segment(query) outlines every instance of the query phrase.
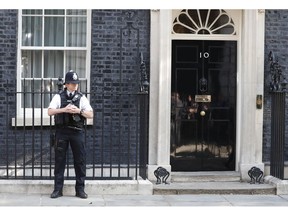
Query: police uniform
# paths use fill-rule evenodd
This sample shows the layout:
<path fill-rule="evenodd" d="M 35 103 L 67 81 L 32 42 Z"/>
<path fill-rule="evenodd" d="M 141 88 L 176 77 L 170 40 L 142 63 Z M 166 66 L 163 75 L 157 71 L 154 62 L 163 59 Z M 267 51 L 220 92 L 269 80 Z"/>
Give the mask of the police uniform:
<path fill-rule="evenodd" d="M 66 157 L 69 144 L 72 151 L 74 162 L 74 167 L 76 178 L 76 182 L 75 186 L 76 196 L 83 198 L 87 198 L 87 194 L 84 192 L 85 185 L 86 169 L 86 157 L 84 137 L 84 128 L 85 118 L 81 114 L 59 113 L 54 116 L 56 131 L 55 158 L 54 181 L 54 190 L 52 194 L 51 193 L 51 198 L 56 198 L 62 195 L 63 186 L 64 182 L 64 174 L 66 163 Z M 48 108 L 58 109 L 66 106 L 71 103 L 81 109 L 81 112 L 87 110 L 92 111 L 92 108 L 87 98 L 80 91 L 69 92 L 66 87 L 64 90 L 55 95 L 52 99 Z M 74 72 L 68 72 L 65 77 L 65 82 L 68 83 L 72 78 Z M 77 76 L 76 80 L 78 80 L 78 76 Z"/>

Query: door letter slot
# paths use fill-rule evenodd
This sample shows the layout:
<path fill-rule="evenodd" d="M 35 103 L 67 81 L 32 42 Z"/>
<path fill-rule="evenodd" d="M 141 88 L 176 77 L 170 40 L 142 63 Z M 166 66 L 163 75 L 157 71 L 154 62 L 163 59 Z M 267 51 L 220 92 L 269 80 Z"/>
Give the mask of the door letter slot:
<path fill-rule="evenodd" d="M 211 95 L 195 95 L 195 102 L 211 102 Z"/>

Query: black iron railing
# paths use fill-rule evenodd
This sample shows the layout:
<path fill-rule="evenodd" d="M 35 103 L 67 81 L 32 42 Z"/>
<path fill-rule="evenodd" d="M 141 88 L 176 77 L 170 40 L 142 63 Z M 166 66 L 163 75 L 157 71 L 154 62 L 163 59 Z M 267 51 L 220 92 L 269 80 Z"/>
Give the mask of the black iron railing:
<path fill-rule="evenodd" d="M 274 54 L 270 51 L 268 58 L 269 58 L 271 79 L 270 86 L 270 92 L 272 100 L 271 103 L 271 147 L 270 170 L 270 174 L 278 178 L 283 179 L 284 177 L 284 157 L 285 135 L 285 101 L 287 89 L 287 83 L 285 77 L 282 72 L 282 69 L 276 58 L 275 60 Z"/>
<path fill-rule="evenodd" d="M 91 100 L 94 111 L 94 120 L 87 121 L 85 141 L 87 152 L 87 179 L 136 179 L 140 176 L 145 179 L 146 175 L 148 131 L 148 93 L 139 92 L 135 93 L 101 93 L 84 93 Z M 7 179 L 49 179 L 53 178 L 54 161 L 54 152 L 50 142 L 50 136 L 54 129 L 54 122 L 53 117 L 48 117 L 44 106 L 39 107 L 21 107 L 17 109 L 17 98 L 32 98 L 29 96 L 39 97 L 35 95 L 40 94 L 40 99 L 44 101 L 44 97 L 52 98 L 53 93 L 49 92 L 6 92 L 6 108 L 5 135 L 3 140 L 1 140 L 0 178 Z M 66 179 L 74 178 L 74 171 L 71 151 L 69 150 L 67 160 Z M 98 99 L 102 103 L 97 103 Z"/>
<path fill-rule="evenodd" d="M 108 64 L 108 71 L 100 67 L 96 70 L 91 71 L 91 87 L 88 93 L 86 80 L 81 80 L 80 90 L 89 98 L 94 111 L 94 117 L 92 121 L 87 121 L 85 133 L 85 141 L 87 152 L 87 179 L 137 179 L 139 175 L 146 180 L 146 174 L 148 139 L 148 109 L 149 97 L 148 89 L 149 85 L 143 56 L 140 50 L 145 46 L 140 43 L 140 30 L 134 22 L 137 16 L 137 10 L 127 10 L 123 15 L 123 20 L 126 20 L 119 32 L 119 49 L 114 61 Z M 4 137 L 0 142 L 0 178 L 12 179 L 53 179 L 54 159 L 54 153 L 50 143 L 50 136 L 54 129 L 53 118 L 47 116 L 47 108 L 52 97 L 56 93 L 62 88 L 63 83 L 61 79 L 20 79 L 21 85 L 21 91 L 6 91 L 2 100 L 5 105 L 5 121 L 0 123 L 0 135 Z M 67 161 L 66 178 L 74 178 L 74 172 L 71 151 L 69 151 Z M 15 87 L 16 79 L 11 83 L 7 82 L 7 86 Z"/>

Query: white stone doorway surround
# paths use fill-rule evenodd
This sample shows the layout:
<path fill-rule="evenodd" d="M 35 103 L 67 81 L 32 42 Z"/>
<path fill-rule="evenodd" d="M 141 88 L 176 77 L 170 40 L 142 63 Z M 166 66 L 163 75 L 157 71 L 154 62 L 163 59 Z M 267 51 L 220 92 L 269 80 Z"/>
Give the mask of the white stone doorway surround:
<path fill-rule="evenodd" d="M 256 109 L 256 95 L 263 95 L 264 89 L 264 54 L 265 10 L 226 10 L 233 18 L 237 31 L 237 36 L 231 37 L 230 40 L 237 40 L 237 101 L 236 158 L 235 171 L 240 172 L 240 176 L 242 180 L 249 180 L 248 171 L 251 167 L 256 166 L 264 171 L 264 164 L 262 161 L 262 146 L 263 109 Z M 179 36 L 172 35 L 172 24 L 175 16 L 180 10 L 151 10 L 151 40 L 150 49 L 151 53 L 150 58 L 150 87 L 149 140 L 148 163 L 147 172 L 149 180 L 155 181 L 154 171 L 160 166 L 166 168 L 171 174 L 170 157 L 170 109 L 171 87 L 171 40 Z M 186 34 L 179 37 L 186 40 L 208 40 L 224 39 L 220 36 L 201 35 L 188 35 Z"/>

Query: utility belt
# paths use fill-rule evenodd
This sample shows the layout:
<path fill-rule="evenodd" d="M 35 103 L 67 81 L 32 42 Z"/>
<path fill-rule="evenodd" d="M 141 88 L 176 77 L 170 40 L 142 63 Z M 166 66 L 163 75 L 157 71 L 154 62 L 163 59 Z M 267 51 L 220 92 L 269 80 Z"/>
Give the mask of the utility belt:
<path fill-rule="evenodd" d="M 82 128 L 81 128 L 73 126 L 65 126 L 69 129 L 70 129 L 78 131 L 82 131 L 84 129 Z"/>
<path fill-rule="evenodd" d="M 66 128 L 79 131 L 83 131 L 82 130 L 84 126 L 84 119 L 81 118 L 80 115 L 77 114 L 73 115 L 66 113 L 63 113 L 55 115 L 55 124 L 56 128 L 61 128 L 65 129 Z"/>
<path fill-rule="evenodd" d="M 84 128 L 80 128 L 75 126 L 56 126 L 57 129 L 69 129 L 77 131 L 82 131 L 83 129 Z"/>
<path fill-rule="evenodd" d="M 78 127 L 74 126 L 62 125 L 56 125 L 56 131 L 59 130 L 60 134 L 64 132 L 65 133 L 69 132 L 71 133 L 70 129 L 71 130 L 72 130 L 76 132 L 80 132 L 83 131 L 83 128 Z M 57 138 L 56 134 L 58 133 L 56 132 L 51 132 L 50 135 L 50 146 L 54 148 L 57 148 L 57 145 L 59 137 Z"/>

